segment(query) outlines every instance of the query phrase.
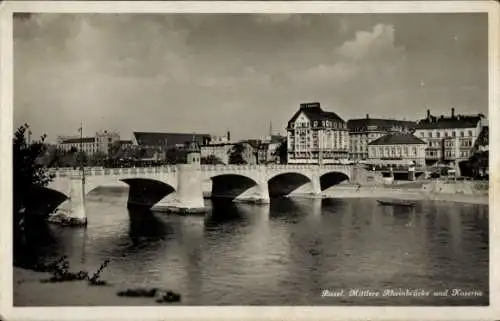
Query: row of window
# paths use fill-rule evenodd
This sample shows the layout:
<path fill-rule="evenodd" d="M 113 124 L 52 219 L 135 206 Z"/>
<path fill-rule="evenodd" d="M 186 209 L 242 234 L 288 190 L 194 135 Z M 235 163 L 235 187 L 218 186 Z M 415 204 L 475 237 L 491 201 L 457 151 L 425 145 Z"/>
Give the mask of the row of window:
<path fill-rule="evenodd" d="M 313 127 L 317 127 L 319 126 L 329 128 L 341 129 L 345 129 L 347 127 L 346 124 L 342 123 L 335 122 L 327 120 L 325 121 L 313 121 Z M 310 122 L 298 122 L 295 127 L 302 128 L 306 128 L 310 126 Z M 294 124 L 292 122 L 291 127 L 294 128 Z"/>
<path fill-rule="evenodd" d="M 449 134 L 446 130 L 443 137 L 451 137 L 456 137 L 457 133 L 457 131 L 451 131 L 451 132 L 450 136 L 449 135 Z M 467 131 L 468 137 L 472 137 L 473 135 L 473 131 L 471 130 L 469 130 Z M 431 131 L 429 132 L 428 133 L 428 138 L 433 138 L 433 132 Z M 437 131 L 439 132 L 436 132 L 436 136 L 437 138 L 441 138 L 441 132 Z M 460 137 L 465 137 L 465 133 L 464 131 L 460 131 Z M 420 135 L 423 138 L 425 138 L 425 132 L 421 132 Z"/>
<path fill-rule="evenodd" d="M 373 156 L 378 156 L 382 157 L 387 156 L 417 156 L 417 147 L 413 147 L 409 148 L 408 146 L 400 146 L 396 147 L 373 147 L 369 150 Z"/>

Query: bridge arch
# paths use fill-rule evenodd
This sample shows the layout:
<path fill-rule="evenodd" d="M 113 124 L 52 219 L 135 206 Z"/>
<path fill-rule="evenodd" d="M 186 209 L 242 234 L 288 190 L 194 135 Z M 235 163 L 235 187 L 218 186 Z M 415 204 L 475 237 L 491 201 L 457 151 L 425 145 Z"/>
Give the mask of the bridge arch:
<path fill-rule="evenodd" d="M 290 171 L 276 174 L 268 179 L 268 188 L 270 197 L 277 197 L 286 196 L 294 192 L 300 191 L 304 193 L 308 193 L 312 192 L 312 179 L 305 174 L 297 172 Z"/>
<path fill-rule="evenodd" d="M 212 198 L 223 198 L 234 199 L 236 198 L 250 189 L 259 185 L 254 179 L 249 177 L 245 175 L 234 173 L 228 173 L 226 174 L 220 174 L 212 176 L 210 178 L 212 185 L 210 194 Z"/>
<path fill-rule="evenodd" d="M 127 207 L 141 207 L 150 208 L 152 207 L 166 196 L 176 191 L 175 188 L 171 185 L 163 181 L 149 178 L 123 178 L 125 179 L 118 179 L 129 186 L 129 190 L 127 203 Z"/>
<path fill-rule="evenodd" d="M 52 186 L 53 187 L 34 187 L 30 195 L 30 199 L 26 209 L 28 212 L 46 216 L 47 215 L 55 211 L 60 205 L 66 201 L 70 197 L 64 191 L 60 190 L 56 187 Z"/>
<path fill-rule="evenodd" d="M 320 177 L 320 182 L 321 190 L 323 191 L 335 185 L 337 185 L 345 181 L 349 181 L 350 179 L 349 175 L 341 171 L 331 171 L 329 172 L 323 173 Z"/>

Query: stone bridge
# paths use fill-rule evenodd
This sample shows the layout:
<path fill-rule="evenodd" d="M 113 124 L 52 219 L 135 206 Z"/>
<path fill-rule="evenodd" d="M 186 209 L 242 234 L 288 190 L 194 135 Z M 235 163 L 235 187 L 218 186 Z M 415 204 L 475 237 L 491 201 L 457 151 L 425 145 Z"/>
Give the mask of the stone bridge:
<path fill-rule="evenodd" d="M 120 181 L 129 185 L 129 194 L 128 205 L 140 205 L 159 210 L 179 211 L 184 212 L 202 211 L 204 207 L 203 196 L 209 196 L 215 198 L 223 197 L 239 201 L 261 203 L 269 203 L 272 197 L 295 195 L 319 195 L 325 190 L 344 181 L 361 182 L 365 179 L 366 172 L 363 168 L 350 165 L 215 165 L 181 164 L 161 167 L 85 169 L 85 179 L 83 184 L 81 170 L 63 170 L 53 171 L 55 178 L 49 185 L 49 189 L 57 191 L 64 200 L 61 207 L 76 217 L 85 217 L 85 196 L 97 187 L 115 184 Z"/>

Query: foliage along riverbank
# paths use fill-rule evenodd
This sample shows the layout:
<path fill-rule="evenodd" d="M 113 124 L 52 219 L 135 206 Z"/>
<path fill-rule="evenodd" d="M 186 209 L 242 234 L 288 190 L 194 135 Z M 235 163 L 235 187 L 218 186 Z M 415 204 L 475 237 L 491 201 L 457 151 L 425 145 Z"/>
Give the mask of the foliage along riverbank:
<path fill-rule="evenodd" d="M 13 302 L 17 306 L 16 302 L 22 302 L 21 306 L 54 306 L 75 305 L 75 301 L 84 306 L 102 305 L 102 297 L 105 292 L 107 305 L 111 301 L 111 305 L 148 305 L 166 303 L 175 303 L 181 301 L 181 295 L 170 290 L 166 290 L 158 287 L 125 287 L 121 285 L 115 285 L 99 278 L 111 260 L 107 259 L 92 276 L 86 271 L 71 272 L 66 256 L 48 264 L 38 264 L 29 268 L 13 267 Z M 46 293 L 54 293 L 48 297 Z M 128 299 L 133 297 L 135 300 Z"/>

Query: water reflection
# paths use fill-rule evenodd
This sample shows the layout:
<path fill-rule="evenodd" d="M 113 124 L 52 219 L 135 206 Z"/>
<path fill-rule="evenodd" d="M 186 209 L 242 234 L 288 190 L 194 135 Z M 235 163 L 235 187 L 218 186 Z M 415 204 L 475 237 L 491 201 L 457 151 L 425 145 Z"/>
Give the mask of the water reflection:
<path fill-rule="evenodd" d="M 374 199 L 272 199 L 271 204 L 263 205 L 240 204 L 224 200 L 209 202 L 210 211 L 205 215 L 179 216 L 140 210 L 126 210 L 121 202 L 95 202 L 88 205 L 89 225 L 87 230 L 48 227 L 36 231 L 31 240 L 31 254 L 45 258 L 65 254 L 89 270 L 98 268 L 105 258 L 113 259 L 105 278 L 115 284 L 147 284 L 172 288 L 183 294 L 183 305 L 254 305 L 349 304 L 364 305 L 425 304 L 429 305 L 486 304 L 487 298 L 442 299 L 428 298 L 342 298 L 322 299 L 319 292 L 324 288 L 435 288 L 444 287 L 473 288 L 488 292 L 488 219 L 485 207 L 452 205 L 424 202 L 413 208 L 378 206 Z M 107 299 L 103 293 L 102 303 L 106 304 Z"/>
<path fill-rule="evenodd" d="M 142 209 L 134 209 L 128 208 L 129 220 L 129 235 L 134 243 L 139 243 L 145 241 L 153 241 L 165 238 L 171 232 L 165 220 L 161 219 L 160 215 L 151 211 Z"/>

